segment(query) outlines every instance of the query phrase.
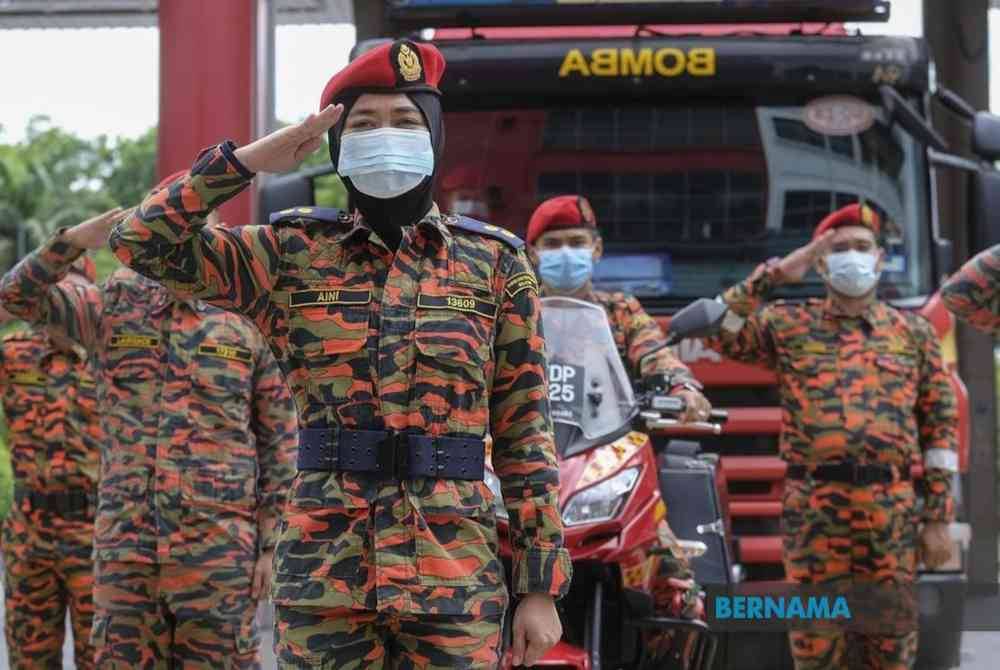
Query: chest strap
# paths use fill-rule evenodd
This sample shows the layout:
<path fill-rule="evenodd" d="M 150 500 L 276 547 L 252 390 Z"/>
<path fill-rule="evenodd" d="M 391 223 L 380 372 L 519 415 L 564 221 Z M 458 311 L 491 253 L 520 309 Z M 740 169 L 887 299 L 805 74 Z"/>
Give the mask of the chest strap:
<path fill-rule="evenodd" d="M 483 439 L 442 436 L 432 436 L 390 431 L 330 428 L 326 429 L 303 429 L 299 431 L 298 470 L 309 470 L 356 472 L 378 474 L 386 478 L 409 479 L 420 477 L 477 481 L 484 479 L 485 445 Z"/>

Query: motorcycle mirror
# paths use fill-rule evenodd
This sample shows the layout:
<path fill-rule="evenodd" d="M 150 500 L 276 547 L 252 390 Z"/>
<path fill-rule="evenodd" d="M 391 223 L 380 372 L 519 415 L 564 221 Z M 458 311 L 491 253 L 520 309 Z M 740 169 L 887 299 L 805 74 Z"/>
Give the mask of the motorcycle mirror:
<path fill-rule="evenodd" d="M 728 306 L 714 299 L 702 298 L 690 304 L 678 312 L 671 318 L 668 329 L 668 341 L 672 345 L 684 339 L 709 336 L 717 332 L 728 310 Z"/>

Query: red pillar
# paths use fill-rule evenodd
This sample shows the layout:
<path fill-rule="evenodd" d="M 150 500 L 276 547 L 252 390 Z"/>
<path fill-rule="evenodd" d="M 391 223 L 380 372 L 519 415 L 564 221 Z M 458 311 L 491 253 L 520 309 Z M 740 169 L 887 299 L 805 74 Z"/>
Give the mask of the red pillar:
<path fill-rule="evenodd" d="M 253 95 L 255 52 L 255 1 L 246 0 L 160 0 L 159 6 L 160 68 L 160 92 L 157 172 L 160 178 L 191 165 L 200 150 L 230 138 L 240 146 L 251 139 L 253 123 Z M 228 203 L 221 211 L 224 222 L 236 225 L 251 223 L 251 198 L 248 190 Z"/>

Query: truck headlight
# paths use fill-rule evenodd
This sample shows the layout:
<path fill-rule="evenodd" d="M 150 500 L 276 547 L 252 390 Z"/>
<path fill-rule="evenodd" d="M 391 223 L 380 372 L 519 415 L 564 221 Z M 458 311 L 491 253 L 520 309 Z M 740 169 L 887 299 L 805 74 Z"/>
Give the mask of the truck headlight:
<path fill-rule="evenodd" d="M 509 516 L 504 503 L 500 481 L 496 474 L 491 469 L 485 469 L 484 481 L 494 496 L 494 513 L 497 518 L 508 520 Z"/>
<path fill-rule="evenodd" d="M 633 467 L 622 471 L 614 476 L 584 490 L 574 495 L 567 503 L 562 514 L 565 525 L 569 526 L 608 520 L 613 518 L 617 515 L 639 477 L 640 467 Z"/>

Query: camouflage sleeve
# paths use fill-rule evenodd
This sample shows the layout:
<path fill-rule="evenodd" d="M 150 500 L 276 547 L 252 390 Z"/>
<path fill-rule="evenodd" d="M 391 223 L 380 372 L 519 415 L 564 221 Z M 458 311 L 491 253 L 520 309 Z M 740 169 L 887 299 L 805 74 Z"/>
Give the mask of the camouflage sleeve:
<path fill-rule="evenodd" d="M 679 361 L 667 345 L 666 337 L 658 324 L 642 307 L 637 299 L 631 296 L 626 299 L 624 306 L 624 314 L 627 351 L 627 355 L 631 368 L 630 372 L 638 372 L 641 379 L 660 374 L 676 379 L 685 378 L 694 379 L 687 367 Z"/>
<path fill-rule="evenodd" d="M 277 542 L 278 528 L 287 492 L 295 474 L 297 450 L 297 417 L 293 399 L 272 353 L 266 345 L 261 342 L 256 366 L 254 372 L 252 417 L 258 460 L 258 522 L 259 544 L 262 551 L 273 549 Z"/>
<path fill-rule="evenodd" d="M 751 363 L 763 363 L 773 368 L 776 363 L 776 352 L 773 339 L 767 325 L 768 319 L 766 301 L 774 286 L 774 272 L 765 264 L 760 264 L 746 281 L 727 289 L 721 297 L 730 310 L 723 323 L 719 335 L 708 340 L 710 346 L 724 355 L 735 360 Z"/>
<path fill-rule="evenodd" d="M 993 333 L 1000 333 L 1000 244 L 978 254 L 968 262 L 944 284 L 941 290 L 941 296 L 946 307 L 958 317 L 976 328 Z"/>
<path fill-rule="evenodd" d="M 62 282 L 72 264 L 85 251 L 64 241 L 61 229 L 42 246 L 24 258 L 0 280 L 0 301 L 10 313 L 36 325 L 44 326 L 52 332 L 66 337 L 90 350 L 96 345 L 103 302 L 101 289 L 95 285 Z"/>
<path fill-rule="evenodd" d="M 501 481 L 504 500 L 509 514 L 513 560 L 513 589 L 515 594 L 547 593 L 560 598 L 568 591 L 572 569 L 568 552 L 563 546 L 563 531 L 558 499 L 559 479 L 548 400 L 543 337 L 540 320 L 540 304 L 535 277 L 523 251 L 519 251 L 502 274 L 504 282 L 494 346 L 495 370 L 490 399 L 490 415 L 494 469 Z"/>
<path fill-rule="evenodd" d="M 953 476 L 958 470 L 958 412 L 956 399 L 942 357 L 939 339 L 932 326 L 921 317 L 913 316 L 911 321 L 916 324 L 916 331 L 921 347 L 921 366 L 917 400 L 915 411 L 925 468 L 924 485 L 925 502 L 923 518 L 928 521 L 953 521 L 955 515 L 951 486 Z"/>
<path fill-rule="evenodd" d="M 276 275 L 279 254 L 277 236 L 269 225 L 232 228 L 206 225 L 205 216 L 245 189 L 254 177 L 233 156 L 234 145 L 228 142 L 202 152 L 188 175 L 165 188 L 151 193 L 131 215 L 115 227 L 110 238 L 110 246 L 121 262 L 138 272 L 166 286 L 178 296 L 199 298 L 223 308 L 236 310 L 252 316 L 262 307 Z"/>

